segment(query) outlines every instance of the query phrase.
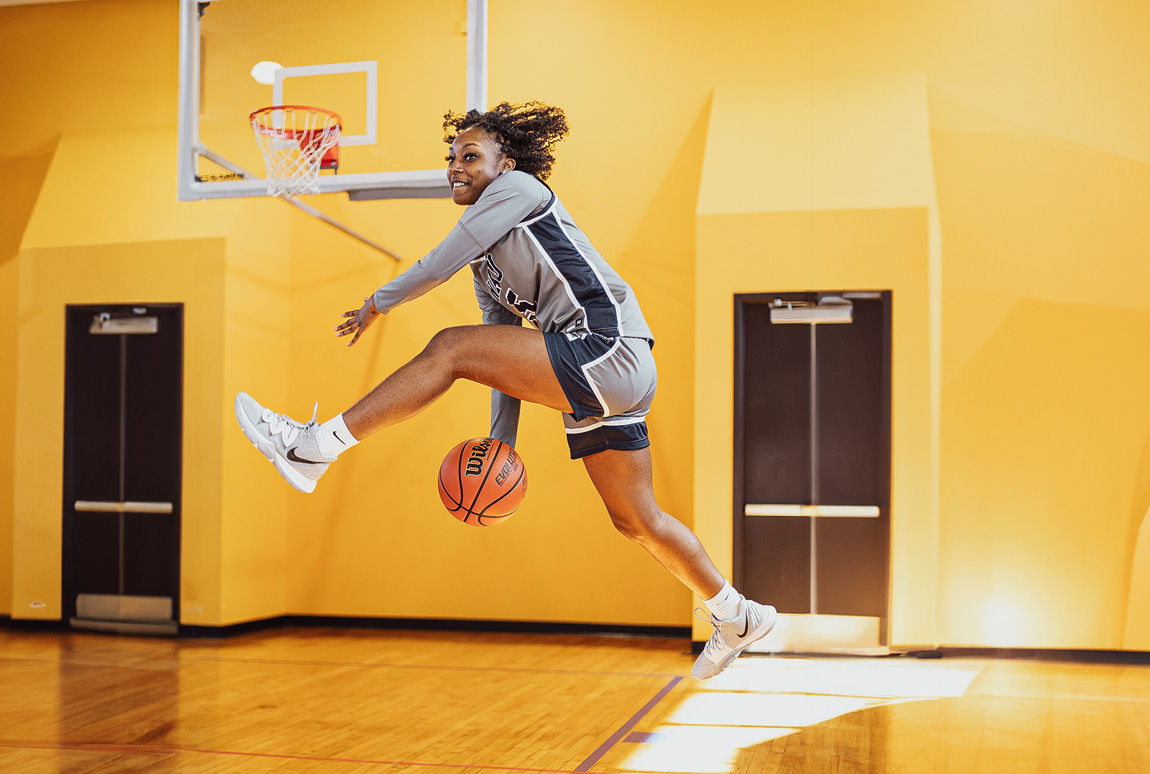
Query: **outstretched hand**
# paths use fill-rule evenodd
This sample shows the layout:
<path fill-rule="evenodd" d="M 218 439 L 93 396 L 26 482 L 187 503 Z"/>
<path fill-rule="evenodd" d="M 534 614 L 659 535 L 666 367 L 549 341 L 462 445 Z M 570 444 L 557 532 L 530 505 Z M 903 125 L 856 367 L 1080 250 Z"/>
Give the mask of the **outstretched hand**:
<path fill-rule="evenodd" d="M 381 314 L 376 307 L 372 295 L 364 298 L 364 305 L 359 310 L 351 310 L 343 313 L 342 317 L 349 318 L 334 329 L 338 338 L 354 334 L 347 346 L 354 345 L 367 327 Z"/>

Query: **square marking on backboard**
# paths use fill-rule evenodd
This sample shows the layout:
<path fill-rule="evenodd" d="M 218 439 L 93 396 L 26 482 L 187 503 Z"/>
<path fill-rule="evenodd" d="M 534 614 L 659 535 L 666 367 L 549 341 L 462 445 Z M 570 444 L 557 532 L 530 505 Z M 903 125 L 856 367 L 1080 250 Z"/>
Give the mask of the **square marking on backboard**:
<path fill-rule="evenodd" d="M 354 62 L 286 67 L 277 69 L 274 74 L 273 93 L 273 105 L 283 105 L 284 81 L 291 78 L 337 75 L 362 72 L 366 74 L 366 99 L 364 108 L 365 132 L 358 135 L 343 135 L 340 140 L 340 146 L 361 145 L 372 145 L 376 143 L 378 66 L 376 61 Z"/>

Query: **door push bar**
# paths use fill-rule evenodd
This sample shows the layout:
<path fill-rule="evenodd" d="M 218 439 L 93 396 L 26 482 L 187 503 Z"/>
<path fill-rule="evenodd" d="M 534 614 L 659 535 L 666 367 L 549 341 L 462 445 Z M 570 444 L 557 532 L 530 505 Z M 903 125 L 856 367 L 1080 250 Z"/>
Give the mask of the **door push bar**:
<path fill-rule="evenodd" d="M 75 511 L 80 512 L 169 514 L 173 513 L 173 504 L 169 502 L 149 502 L 133 501 L 117 502 L 76 500 L 74 507 Z"/>
<path fill-rule="evenodd" d="M 822 505 L 780 504 L 744 504 L 744 516 L 825 517 L 854 518 L 878 518 L 881 513 L 879 506 Z"/>

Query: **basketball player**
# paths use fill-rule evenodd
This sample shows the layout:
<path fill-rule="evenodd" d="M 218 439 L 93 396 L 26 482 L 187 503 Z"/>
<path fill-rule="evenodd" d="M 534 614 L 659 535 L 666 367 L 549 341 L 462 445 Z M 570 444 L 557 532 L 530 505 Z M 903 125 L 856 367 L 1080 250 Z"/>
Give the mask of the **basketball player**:
<path fill-rule="evenodd" d="M 656 505 L 646 417 L 657 388 L 652 337 L 632 290 L 600 256 L 545 182 L 555 161 L 551 148 L 569 132 L 562 110 L 535 102 L 519 105 L 501 104 L 486 113 L 446 114 L 447 176 L 455 203 L 467 207 L 457 224 L 435 249 L 366 299 L 360 309 L 345 312 L 335 334 L 355 344 L 374 320 L 435 287 L 470 265 L 484 325 L 448 328 L 436 334 L 420 354 L 392 374 L 347 411 L 323 423 L 301 423 L 263 407 L 244 392 L 237 395 L 234 411 L 245 434 L 294 488 L 308 493 L 338 455 L 380 430 L 417 414 L 446 392 L 456 379 L 464 378 L 493 388 L 491 436 L 514 446 L 521 399 L 562 411 L 572 458 L 583 462 L 617 530 L 640 545 L 706 603 L 714 630 L 691 672 L 704 679 L 722 672 L 748 646 L 771 631 L 778 617 L 774 608 L 744 598 L 724 579 L 693 532 Z"/>

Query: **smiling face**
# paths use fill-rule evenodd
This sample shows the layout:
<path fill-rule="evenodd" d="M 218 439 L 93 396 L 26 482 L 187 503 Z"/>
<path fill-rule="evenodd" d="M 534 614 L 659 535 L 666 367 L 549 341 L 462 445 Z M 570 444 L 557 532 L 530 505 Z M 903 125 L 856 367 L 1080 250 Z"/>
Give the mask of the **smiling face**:
<path fill-rule="evenodd" d="M 494 135 L 478 127 L 472 127 L 460 133 L 451 144 L 447 159 L 448 163 L 447 174 L 454 202 L 460 205 L 470 205 L 475 203 L 489 184 L 504 172 L 515 168 L 515 160 L 503 153 Z"/>

